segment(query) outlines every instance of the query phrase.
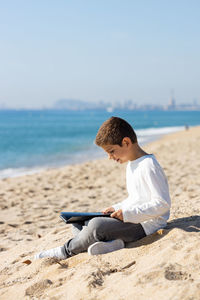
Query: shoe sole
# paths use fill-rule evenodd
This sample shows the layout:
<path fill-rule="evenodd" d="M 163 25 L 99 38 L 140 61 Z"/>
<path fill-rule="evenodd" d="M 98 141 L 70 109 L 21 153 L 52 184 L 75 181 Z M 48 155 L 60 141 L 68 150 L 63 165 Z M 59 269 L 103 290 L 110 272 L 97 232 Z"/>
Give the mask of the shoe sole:
<path fill-rule="evenodd" d="M 124 248 L 124 242 L 122 240 L 118 239 L 116 240 L 115 240 L 107 242 L 97 242 L 89 246 L 88 250 L 88 254 L 91 255 L 97 255 L 104 254 L 119 250 Z"/>

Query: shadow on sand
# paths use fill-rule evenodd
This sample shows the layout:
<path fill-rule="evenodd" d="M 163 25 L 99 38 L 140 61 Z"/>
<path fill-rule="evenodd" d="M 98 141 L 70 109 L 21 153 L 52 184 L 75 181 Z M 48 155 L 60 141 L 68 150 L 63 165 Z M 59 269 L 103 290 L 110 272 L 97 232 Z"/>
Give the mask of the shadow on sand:
<path fill-rule="evenodd" d="M 200 232 L 200 217 L 199 215 L 195 215 L 193 216 L 180 218 L 174 219 L 167 223 L 167 225 L 165 228 L 158 231 L 138 241 L 126 244 L 126 248 L 134 248 L 146 245 L 148 245 L 155 242 L 155 241 L 159 240 L 169 233 L 172 230 L 176 228 L 178 228 L 188 232 Z"/>

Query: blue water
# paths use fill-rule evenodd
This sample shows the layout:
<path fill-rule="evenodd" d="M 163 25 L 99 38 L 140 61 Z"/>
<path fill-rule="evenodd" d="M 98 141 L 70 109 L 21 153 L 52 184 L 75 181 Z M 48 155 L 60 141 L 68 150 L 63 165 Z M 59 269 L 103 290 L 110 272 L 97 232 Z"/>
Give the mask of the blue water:
<path fill-rule="evenodd" d="M 200 111 L 114 111 L 112 114 L 104 111 L 57 111 L 50 110 L 32 111 L 27 111 L 23 110 L 19 111 L 10 111 L 2 110 L 0 113 L 0 177 L 12 176 L 24 171 L 47 167 L 53 167 L 82 161 L 96 157 L 101 156 L 103 152 L 93 143 L 98 129 L 101 124 L 112 115 L 118 116 L 126 119 L 134 128 L 139 137 L 139 142 L 144 143 L 156 138 L 163 134 L 183 129 L 185 125 L 194 126 L 200 124 Z"/>

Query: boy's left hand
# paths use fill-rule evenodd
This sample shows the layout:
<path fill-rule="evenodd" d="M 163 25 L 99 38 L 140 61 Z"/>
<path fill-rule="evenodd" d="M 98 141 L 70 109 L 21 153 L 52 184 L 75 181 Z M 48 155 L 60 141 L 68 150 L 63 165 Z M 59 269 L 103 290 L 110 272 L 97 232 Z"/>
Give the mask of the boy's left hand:
<path fill-rule="evenodd" d="M 120 209 L 114 212 L 110 215 L 111 217 L 116 218 L 122 221 L 123 221 L 123 216 L 122 209 Z"/>

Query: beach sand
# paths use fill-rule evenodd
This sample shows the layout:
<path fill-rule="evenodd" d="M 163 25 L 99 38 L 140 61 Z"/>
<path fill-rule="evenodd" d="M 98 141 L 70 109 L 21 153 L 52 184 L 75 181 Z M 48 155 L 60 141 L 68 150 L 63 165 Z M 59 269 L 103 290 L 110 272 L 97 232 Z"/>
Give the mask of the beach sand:
<path fill-rule="evenodd" d="M 200 299 L 200 175 L 200 127 L 195 127 L 188 130 L 169 135 L 144 147 L 150 153 L 154 153 L 164 169 L 169 181 L 170 191 L 172 202 L 171 216 L 167 227 L 135 243 L 129 244 L 127 248 L 108 254 L 96 256 L 89 256 L 87 252 L 59 262 L 49 259 L 34 260 L 32 256 L 39 251 L 63 245 L 71 236 L 71 227 L 63 222 L 59 217 L 60 211 L 100 211 L 104 208 L 124 199 L 127 195 L 125 181 L 125 166 L 106 159 L 101 159 L 77 165 L 72 165 L 57 169 L 46 170 L 36 174 L 0 180 L 0 203 L 1 207 L 0 216 L 0 299 L 47 299 L 58 300 L 65 299 L 69 300 L 90 299 L 142 299 L 146 300 L 157 299 L 177 300 L 182 299 Z"/>

